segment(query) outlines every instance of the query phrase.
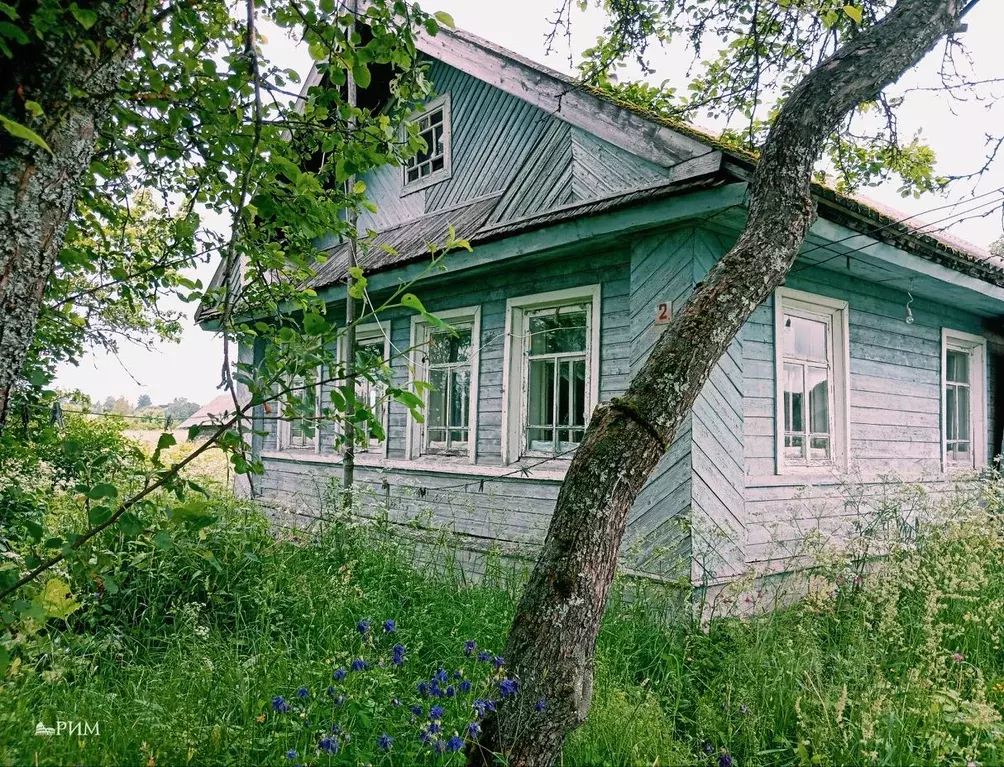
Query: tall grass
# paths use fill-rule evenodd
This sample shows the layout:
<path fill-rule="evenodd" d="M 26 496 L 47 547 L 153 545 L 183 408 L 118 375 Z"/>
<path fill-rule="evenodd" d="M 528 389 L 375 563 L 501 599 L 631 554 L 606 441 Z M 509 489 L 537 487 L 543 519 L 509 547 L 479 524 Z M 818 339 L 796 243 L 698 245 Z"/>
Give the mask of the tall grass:
<path fill-rule="evenodd" d="M 64 624 L 53 622 L 16 637 L 16 660 L 0 688 L 0 764 L 350 764 L 461 763 L 462 753 L 433 754 L 419 741 L 407 707 L 430 704 L 415 689 L 441 666 L 477 679 L 477 660 L 462 653 L 465 640 L 476 639 L 480 648 L 500 652 L 521 582 L 519 572 L 489 556 L 486 576 L 473 583 L 460 568 L 415 566 L 416 561 L 451 559 L 449 546 L 423 551 L 381 527 L 337 523 L 320 533 L 275 533 L 257 510 L 221 498 L 213 502 L 221 522 L 199 533 L 179 534 L 170 546 L 143 538 L 109 540 L 104 544 L 117 563 L 114 594 L 95 582 L 71 584 L 86 604 Z M 635 581 L 618 580 L 598 641 L 594 703 L 588 721 L 567 743 L 563 762 L 570 765 L 690 765 L 999 764 L 1004 700 L 1004 524 L 996 514 L 998 485 L 988 481 L 983 504 L 952 508 L 950 516 L 911 540 L 890 545 L 886 560 L 857 579 L 838 574 L 793 606 L 756 617 L 716 619 L 706 624 L 679 609 L 676 595 Z M 340 708 L 324 695 L 337 668 L 347 668 L 356 657 L 367 657 L 373 667 L 340 685 L 355 700 Z M 100 724 L 100 735 L 35 737 L 35 724 L 72 720 Z M 332 755 L 318 750 L 319 734 L 335 722 L 351 733 L 351 743 Z M 388 617 L 397 623 L 393 637 L 363 638 L 356 623 L 368 618 L 375 634 Z M 389 664 L 391 640 L 407 646 L 407 660 L 399 669 Z M 271 702 L 279 695 L 292 703 L 290 714 L 277 713 Z M 377 738 L 386 731 L 396 739 L 390 752 L 380 750 Z M 459 703 L 446 702 L 458 711 L 448 728 L 463 735 Z"/>

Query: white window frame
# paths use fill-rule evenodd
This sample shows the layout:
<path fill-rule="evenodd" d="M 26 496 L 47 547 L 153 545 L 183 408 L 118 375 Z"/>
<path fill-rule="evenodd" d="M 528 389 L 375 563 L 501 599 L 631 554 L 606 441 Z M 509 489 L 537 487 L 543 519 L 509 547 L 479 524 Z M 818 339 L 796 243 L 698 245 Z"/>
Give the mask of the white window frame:
<path fill-rule="evenodd" d="M 942 332 L 941 367 L 941 451 L 943 471 L 964 471 L 978 469 L 987 464 L 988 421 L 987 416 L 987 342 L 985 337 L 943 327 Z M 950 349 L 970 354 L 970 382 L 970 435 L 972 464 L 949 461 L 947 449 L 947 354 Z"/>
<path fill-rule="evenodd" d="M 526 355 L 524 347 L 526 313 L 533 310 L 585 303 L 590 303 L 590 328 L 586 338 L 586 388 L 585 421 L 587 425 L 599 400 L 601 308 L 601 285 L 595 284 L 524 296 L 508 299 L 506 305 L 504 348 L 503 357 L 503 395 L 501 455 L 503 463 L 513 463 L 528 454 L 526 443 Z M 554 460 L 571 460 L 569 455 Z"/>
<path fill-rule="evenodd" d="M 472 338 L 470 362 L 470 401 L 468 407 L 468 445 L 467 454 L 454 456 L 455 460 L 465 460 L 472 464 L 477 462 L 477 436 L 481 323 L 481 306 L 475 306 L 435 312 L 435 316 L 453 326 L 470 326 Z M 411 321 L 411 382 L 413 388 L 415 380 L 429 382 L 428 366 L 425 362 L 425 346 L 436 329 L 420 315 L 414 315 Z M 410 426 L 407 433 L 406 456 L 412 460 L 423 458 L 441 460 L 451 456 L 435 453 L 423 453 L 426 423 L 420 423 L 409 414 Z M 423 395 L 426 411 L 428 407 L 428 391 Z"/>
<path fill-rule="evenodd" d="M 428 114 L 442 108 L 443 116 L 443 168 L 411 182 L 407 180 L 408 167 L 407 160 L 402 166 L 402 196 L 416 192 L 452 177 L 452 137 L 451 114 L 451 99 L 450 94 L 446 93 L 425 105 L 422 110 L 407 118 L 406 123 L 413 123 L 418 121 Z"/>
<path fill-rule="evenodd" d="M 783 287 L 776 290 L 774 296 L 775 324 L 774 334 L 775 368 L 775 474 L 818 472 L 826 469 L 842 471 L 847 470 L 849 451 L 850 417 L 849 397 L 850 393 L 849 312 L 849 302 Z M 812 459 L 796 462 L 786 459 L 784 453 L 784 316 L 786 307 L 797 313 L 816 315 L 826 321 L 829 332 L 827 340 L 832 370 L 830 382 L 829 402 L 831 457 L 825 460 Z"/>
<path fill-rule="evenodd" d="M 284 417 L 282 401 L 277 399 L 277 406 L 278 426 L 276 436 L 276 451 L 304 454 L 309 452 L 318 453 L 320 449 L 320 425 L 321 371 L 317 370 L 316 378 L 317 382 L 314 386 L 315 392 L 315 425 L 312 444 L 308 446 L 292 445 L 292 422 Z M 293 386 L 297 385 L 294 378 Z"/>
<path fill-rule="evenodd" d="M 389 321 L 382 323 L 368 323 L 356 326 L 356 344 L 371 342 L 383 338 L 383 359 L 385 364 L 391 365 L 391 326 Z M 385 438 L 378 449 L 367 446 L 354 445 L 354 455 L 374 455 L 386 457 L 388 453 L 390 402 L 386 402 L 382 427 L 383 426 Z M 347 361 L 347 346 L 344 341 L 344 335 L 340 335 L 338 342 L 337 358 L 343 363 Z M 340 428 L 335 436 L 336 440 L 341 432 Z"/>

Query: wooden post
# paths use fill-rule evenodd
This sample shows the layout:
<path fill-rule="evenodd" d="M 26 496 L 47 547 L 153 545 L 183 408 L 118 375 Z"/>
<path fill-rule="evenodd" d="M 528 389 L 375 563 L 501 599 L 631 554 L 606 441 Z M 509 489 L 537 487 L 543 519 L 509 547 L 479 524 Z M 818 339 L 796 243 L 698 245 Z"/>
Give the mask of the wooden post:
<path fill-rule="evenodd" d="M 346 385 L 350 391 L 355 392 L 356 303 L 352 293 L 354 279 L 351 273 L 357 262 L 356 220 L 357 216 L 354 208 L 350 208 L 347 213 L 350 230 L 347 258 L 347 287 L 345 313 L 346 328 L 344 337 Z M 347 419 L 344 424 L 343 469 L 343 508 L 351 507 L 351 489 L 354 482 L 354 453 L 355 425 L 351 419 Z M 351 66 L 347 71 L 347 101 L 351 110 L 357 106 L 357 89 Z M 349 39 L 355 30 L 355 20 L 357 9 L 357 0 L 350 0 L 349 9 L 352 19 L 352 28 L 348 31 Z M 355 184 L 355 176 L 351 175 L 347 181 L 347 193 L 352 194 Z M 349 120 L 350 132 L 355 124 L 355 116 L 350 113 Z"/>

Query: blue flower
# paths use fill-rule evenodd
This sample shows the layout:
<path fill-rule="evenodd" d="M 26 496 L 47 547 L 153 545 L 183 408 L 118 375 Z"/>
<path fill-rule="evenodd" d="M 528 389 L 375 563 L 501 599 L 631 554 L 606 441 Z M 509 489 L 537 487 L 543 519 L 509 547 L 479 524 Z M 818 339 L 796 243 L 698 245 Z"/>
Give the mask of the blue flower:
<path fill-rule="evenodd" d="M 347 674 L 346 670 L 343 668 L 339 668 L 333 672 L 333 677 L 335 681 L 340 681 L 344 680 Z"/>
<path fill-rule="evenodd" d="M 518 681 L 506 678 L 499 682 L 498 684 L 501 697 L 509 697 L 518 693 Z"/>
<path fill-rule="evenodd" d="M 541 698 L 536 702 L 535 707 L 535 711 L 539 712 L 543 712 L 546 707 L 546 702 L 545 698 Z"/>
<path fill-rule="evenodd" d="M 394 739 L 386 733 L 384 733 L 377 738 L 377 744 L 380 749 L 384 751 L 389 751 L 394 741 Z"/>
<path fill-rule="evenodd" d="M 432 742 L 433 738 L 432 734 L 426 730 L 422 730 L 419 735 L 419 740 L 423 743 L 427 744 Z"/>
<path fill-rule="evenodd" d="M 302 687 L 297 690 L 296 695 L 299 698 L 303 699 L 309 696 L 309 691 L 307 687 Z"/>
<path fill-rule="evenodd" d="M 458 735 L 454 735 L 450 737 L 447 743 L 447 750 L 453 752 L 457 752 L 463 749 L 464 743 L 462 739 Z"/>
<path fill-rule="evenodd" d="M 420 682 L 417 686 L 417 691 L 420 696 L 427 696 L 429 693 L 429 687 L 428 683 L 424 682 Z"/>
<path fill-rule="evenodd" d="M 489 699 L 476 699 L 472 705 L 472 707 L 477 714 L 478 718 L 483 718 L 487 712 L 495 711 L 495 702 Z"/>
<path fill-rule="evenodd" d="M 330 755 L 338 752 L 339 748 L 339 743 L 336 738 L 326 737 L 319 742 L 318 747 L 319 750 Z"/>
<path fill-rule="evenodd" d="M 492 663 L 497 670 L 501 668 L 501 667 L 505 665 L 505 659 L 501 656 L 494 656 L 492 659 Z"/>
<path fill-rule="evenodd" d="M 719 757 L 718 762 L 718 767 L 734 767 L 735 762 L 732 756 L 726 751 Z"/>
<path fill-rule="evenodd" d="M 341 733 L 341 728 L 339 724 L 336 723 L 331 725 L 331 732 L 333 735 L 337 735 Z"/>
<path fill-rule="evenodd" d="M 469 657 L 472 656 L 477 649 L 477 645 L 476 641 L 472 640 L 466 640 L 464 647 L 464 654 Z"/>
<path fill-rule="evenodd" d="M 429 714 L 429 720 L 441 720 L 446 710 L 441 706 L 436 705 L 431 708 Z"/>
<path fill-rule="evenodd" d="M 475 738 L 481 733 L 481 728 L 478 722 L 472 722 L 467 725 L 466 731 L 469 738 Z"/>
<path fill-rule="evenodd" d="M 445 669 L 441 668 L 437 670 L 435 676 L 435 680 L 440 682 L 444 682 L 448 681 L 449 677 L 448 673 Z"/>
<path fill-rule="evenodd" d="M 440 722 L 430 722 L 427 726 L 428 732 L 432 734 L 437 734 L 441 732 L 442 728 Z"/>
<path fill-rule="evenodd" d="M 438 753 L 443 754 L 447 749 L 447 744 L 442 740 L 437 740 L 434 746 L 434 750 Z"/>
<path fill-rule="evenodd" d="M 410 708 L 411 713 L 417 716 L 423 716 L 423 708 L 418 705 L 412 705 Z"/>
<path fill-rule="evenodd" d="M 460 679 L 463 677 L 463 673 L 462 669 L 457 669 L 453 674 L 453 678 L 456 679 Z"/>
<path fill-rule="evenodd" d="M 460 682 L 459 687 L 459 691 L 462 693 L 469 693 L 472 688 L 472 683 L 468 680 L 465 679 Z"/>
<path fill-rule="evenodd" d="M 702 748 L 705 754 L 711 754 L 714 748 L 710 742 L 705 741 Z"/>
<path fill-rule="evenodd" d="M 277 696 L 272 699 L 272 706 L 274 711 L 278 713 L 287 713 L 290 709 L 288 702 L 281 696 Z"/>
<path fill-rule="evenodd" d="M 388 619 L 383 622 L 382 626 L 384 633 L 394 633 L 396 630 L 396 622 L 392 619 Z"/>
<path fill-rule="evenodd" d="M 297 758 L 297 753 L 294 749 L 290 749 L 286 754 L 286 758 L 292 760 Z"/>
<path fill-rule="evenodd" d="M 364 619 L 365 620 L 360 620 L 357 624 L 357 628 L 358 632 L 362 635 L 366 635 L 370 629 L 370 625 L 369 621 Z"/>
<path fill-rule="evenodd" d="M 393 657 L 392 658 L 392 662 L 396 665 L 402 665 L 404 662 L 404 657 L 406 653 L 406 648 L 400 644 L 395 644 L 392 648 Z"/>
<path fill-rule="evenodd" d="M 429 688 L 429 692 L 431 696 L 440 698 L 444 697 L 445 693 L 439 685 L 438 680 L 433 680 L 430 684 Z"/>
<path fill-rule="evenodd" d="M 492 656 L 489 652 L 485 651 L 480 651 L 477 656 L 477 660 L 481 662 L 486 662 L 490 661 Z"/>
<path fill-rule="evenodd" d="M 357 672 L 366 670 L 371 666 L 368 662 L 360 658 L 352 661 L 351 668 L 352 671 Z"/>
<path fill-rule="evenodd" d="M 341 693 L 337 693 L 333 695 L 333 702 L 336 706 L 340 706 L 344 704 L 346 700 L 346 696 Z"/>
<path fill-rule="evenodd" d="M 456 696 L 456 689 L 453 685 L 449 685 L 446 689 L 446 696 L 451 698 Z"/>

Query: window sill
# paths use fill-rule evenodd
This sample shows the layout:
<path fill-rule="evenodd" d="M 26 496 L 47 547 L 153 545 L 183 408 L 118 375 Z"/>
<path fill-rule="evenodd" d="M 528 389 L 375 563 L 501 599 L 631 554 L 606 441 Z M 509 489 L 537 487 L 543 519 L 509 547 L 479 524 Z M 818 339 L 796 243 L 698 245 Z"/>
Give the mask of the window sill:
<path fill-rule="evenodd" d="M 365 454 L 356 454 L 355 461 L 356 466 L 378 469 L 392 472 L 419 473 L 472 476 L 498 479 L 529 480 L 555 482 L 563 482 L 568 466 L 568 461 L 554 460 L 555 467 L 549 469 L 539 465 L 523 470 L 525 465 L 518 462 L 510 465 L 490 466 L 467 463 L 465 458 L 463 462 L 445 461 L 442 457 L 426 456 L 413 460 L 391 459 Z M 263 452 L 260 458 L 269 460 L 306 462 L 327 465 L 342 465 L 341 455 L 291 452 Z"/>

